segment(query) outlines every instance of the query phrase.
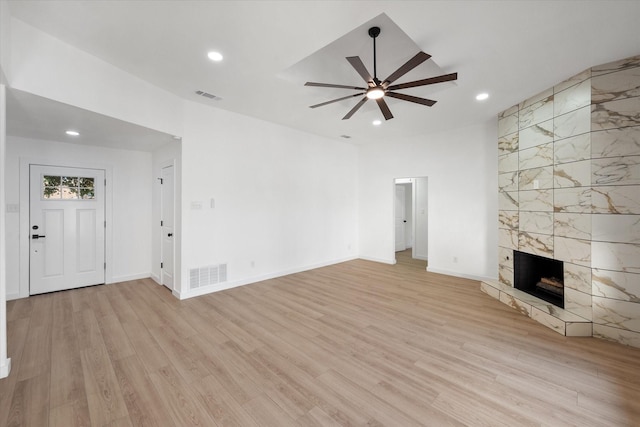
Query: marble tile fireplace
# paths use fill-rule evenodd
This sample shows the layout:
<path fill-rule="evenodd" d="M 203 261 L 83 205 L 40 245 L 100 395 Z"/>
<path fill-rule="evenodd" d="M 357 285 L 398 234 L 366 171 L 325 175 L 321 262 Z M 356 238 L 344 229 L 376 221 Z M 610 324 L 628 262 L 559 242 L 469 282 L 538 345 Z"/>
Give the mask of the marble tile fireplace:
<path fill-rule="evenodd" d="M 502 112 L 498 118 L 498 193 L 499 197 L 498 252 L 498 282 L 481 284 L 483 291 L 565 335 L 592 335 L 640 348 L 640 55 L 618 61 L 590 68 Z M 520 257 L 520 253 L 562 262 L 553 276 L 564 285 L 560 304 L 552 304 L 545 300 L 522 293 L 515 284 L 520 273 L 516 267 Z"/>

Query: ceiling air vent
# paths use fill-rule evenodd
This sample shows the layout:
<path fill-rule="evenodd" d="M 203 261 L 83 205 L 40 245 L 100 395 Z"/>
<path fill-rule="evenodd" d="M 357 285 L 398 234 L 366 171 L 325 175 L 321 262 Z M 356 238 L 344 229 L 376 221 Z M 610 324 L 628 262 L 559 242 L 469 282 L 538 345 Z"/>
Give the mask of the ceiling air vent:
<path fill-rule="evenodd" d="M 348 135 L 340 135 L 340 137 L 345 139 L 349 139 L 352 137 Z"/>
<path fill-rule="evenodd" d="M 218 101 L 222 99 L 222 98 L 212 94 L 202 91 L 199 90 L 195 92 L 198 95 L 207 98 Z"/>

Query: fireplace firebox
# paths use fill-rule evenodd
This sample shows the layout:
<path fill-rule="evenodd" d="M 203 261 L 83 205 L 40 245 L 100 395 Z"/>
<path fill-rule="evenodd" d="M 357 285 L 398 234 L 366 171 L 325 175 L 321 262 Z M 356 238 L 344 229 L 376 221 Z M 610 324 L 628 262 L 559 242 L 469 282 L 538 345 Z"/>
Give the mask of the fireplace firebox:
<path fill-rule="evenodd" d="M 555 260 L 514 250 L 514 287 L 522 291 L 562 308 L 564 308 L 564 284 L 563 280 L 564 274 L 562 261 Z"/>

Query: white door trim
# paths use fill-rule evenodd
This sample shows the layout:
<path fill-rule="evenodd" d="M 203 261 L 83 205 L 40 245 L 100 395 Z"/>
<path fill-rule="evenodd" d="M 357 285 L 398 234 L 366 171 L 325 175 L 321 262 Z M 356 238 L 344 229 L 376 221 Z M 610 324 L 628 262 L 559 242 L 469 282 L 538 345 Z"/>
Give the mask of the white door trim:
<path fill-rule="evenodd" d="M 173 249 L 171 254 L 172 258 L 171 263 L 173 270 L 172 284 L 168 287 L 164 282 L 163 267 L 160 268 L 159 281 L 158 283 L 168 288 L 173 292 L 175 288 L 176 270 L 175 266 L 176 254 L 176 246 L 175 242 L 178 237 L 178 232 L 176 213 L 176 169 L 175 162 L 172 158 L 171 160 L 163 162 L 159 165 L 158 172 L 159 177 L 162 178 L 164 169 L 170 167 L 172 168 L 173 180 L 173 187 L 172 191 L 173 197 L 172 203 L 173 213 L 173 231 L 174 237 L 172 240 Z M 159 225 L 159 244 L 160 262 L 163 264 L 165 255 L 163 249 L 163 227 Z M 159 215 L 161 222 L 163 219 L 163 190 L 161 186 L 159 193 L 160 197 L 159 211 Z"/>
<path fill-rule="evenodd" d="M 113 169 L 111 165 L 88 163 L 63 162 L 59 163 L 50 161 L 45 158 L 21 157 L 19 175 L 20 196 L 19 231 L 20 238 L 19 293 L 18 298 L 24 298 L 29 296 L 29 224 L 29 193 L 30 165 L 40 165 L 95 169 L 104 169 L 107 184 L 105 188 L 105 218 L 107 226 L 105 236 L 105 261 L 107 265 L 105 273 L 105 283 L 112 283 L 113 271 L 113 250 L 112 245 L 113 237 L 112 232 L 113 226 L 112 222 L 113 214 L 112 209 L 113 203 L 112 183 Z"/>

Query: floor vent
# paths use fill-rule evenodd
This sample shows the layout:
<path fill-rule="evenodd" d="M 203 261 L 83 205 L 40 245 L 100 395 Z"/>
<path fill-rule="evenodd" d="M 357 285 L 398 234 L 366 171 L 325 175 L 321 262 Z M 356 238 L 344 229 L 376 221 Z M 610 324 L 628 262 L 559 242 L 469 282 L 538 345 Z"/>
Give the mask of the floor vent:
<path fill-rule="evenodd" d="M 218 265 L 206 266 L 198 268 L 190 269 L 190 289 L 194 289 L 200 287 L 212 285 L 227 281 L 227 264 L 220 264 Z"/>
<path fill-rule="evenodd" d="M 214 100 L 218 101 L 222 99 L 222 98 L 212 94 L 202 91 L 199 90 L 194 92 L 200 96 L 208 98 Z"/>

